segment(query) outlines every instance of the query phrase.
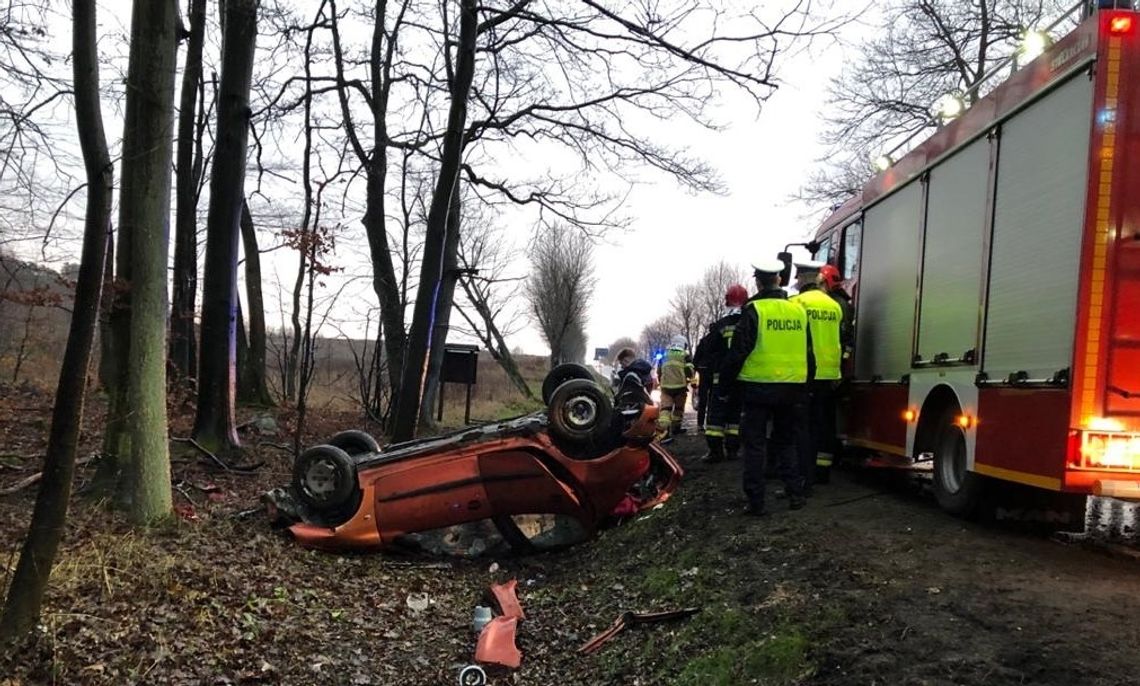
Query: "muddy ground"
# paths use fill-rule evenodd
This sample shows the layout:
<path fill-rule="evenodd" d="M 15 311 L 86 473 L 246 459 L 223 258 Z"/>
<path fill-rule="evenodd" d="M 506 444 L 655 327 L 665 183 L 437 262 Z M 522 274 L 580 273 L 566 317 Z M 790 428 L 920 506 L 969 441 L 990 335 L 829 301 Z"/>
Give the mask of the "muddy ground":
<path fill-rule="evenodd" d="M 472 612 L 492 582 L 515 578 L 526 617 L 518 636 L 524 664 L 515 672 L 489 670 L 492 684 L 1058 684 L 1131 684 L 1140 668 L 1140 562 L 994 525 L 965 523 L 942 514 L 928 495 L 874 475 L 843 473 L 796 513 L 774 498 L 772 515 L 760 520 L 740 516 L 739 462 L 708 466 L 696 462 L 701 441 L 689 435 L 671 446 L 689 471 L 677 495 L 664 506 L 570 550 L 522 558 L 445 560 L 378 555 L 332 555 L 302 550 L 255 513 L 257 493 L 288 478 L 286 453 L 265 445 L 255 457 L 267 463 L 254 478 L 211 473 L 187 455 L 175 465 L 181 518 L 150 533 L 133 532 L 98 503 L 78 498 L 40 631 L 17 654 L 0 657 L 0 684 L 452 684 L 473 655 Z M 0 489 L 34 470 L 46 399 L 7 395 L 0 406 Z M 693 619 L 628 630 L 591 657 L 579 656 L 575 649 L 625 610 L 658 610 L 700 606 Z M 0 562 L 10 571 L 30 509 L 34 488 L 0 499 Z M 329 417 L 314 432 L 343 428 L 344 417 Z M 97 427 L 90 428 L 86 448 L 92 449 Z"/>

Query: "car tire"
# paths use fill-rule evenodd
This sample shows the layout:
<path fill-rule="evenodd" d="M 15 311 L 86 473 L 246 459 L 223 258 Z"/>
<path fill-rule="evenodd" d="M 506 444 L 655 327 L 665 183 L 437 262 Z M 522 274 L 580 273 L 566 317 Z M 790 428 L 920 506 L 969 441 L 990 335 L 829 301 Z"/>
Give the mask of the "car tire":
<path fill-rule="evenodd" d="M 563 384 L 572 380 L 594 380 L 594 375 L 588 368 L 583 365 L 575 363 L 565 363 L 557 366 L 550 371 L 544 379 L 541 390 L 543 403 L 549 406 L 554 393 Z"/>
<path fill-rule="evenodd" d="M 327 445 L 339 448 L 350 456 L 354 457 L 358 455 L 381 452 L 381 447 L 374 437 L 368 433 L 360 430 L 346 430 L 338 433 L 329 440 Z"/>
<path fill-rule="evenodd" d="M 962 428 L 952 422 L 956 412 L 947 412 L 944 416 L 935 434 L 933 472 L 933 488 L 935 497 L 940 507 L 945 511 L 956 516 L 968 518 L 976 514 L 985 494 L 987 484 L 984 477 L 967 469 L 966 433 Z"/>
<path fill-rule="evenodd" d="M 331 445 L 318 445 L 303 451 L 294 462 L 293 473 L 293 485 L 298 498 L 307 505 L 319 511 L 330 511 L 342 508 L 353 499 L 358 488 L 355 464 L 351 456 L 342 448 Z"/>
<path fill-rule="evenodd" d="M 613 404 L 609 394 L 592 381 L 583 379 L 574 379 L 561 384 L 553 393 L 548 404 L 549 431 L 555 438 L 574 444 L 589 444 L 603 437 L 610 431 L 613 414 Z"/>

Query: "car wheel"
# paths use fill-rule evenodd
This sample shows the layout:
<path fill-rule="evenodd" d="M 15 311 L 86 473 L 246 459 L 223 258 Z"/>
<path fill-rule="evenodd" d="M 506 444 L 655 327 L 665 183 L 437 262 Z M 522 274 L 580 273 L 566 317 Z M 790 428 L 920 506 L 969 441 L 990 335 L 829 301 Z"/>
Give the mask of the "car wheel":
<path fill-rule="evenodd" d="M 339 447 L 328 445 L 319 445 L 307 449 L 298 456 L 294 464 L 293 473 L 294 488 L 299 498 L 306 504 L 318 510 L 326 511 L 343 507 L 353 498 L 357 490 L 357 482 L 355 464 L 347 452 Z"/>
<path fill-rule="evenodd" d="M 960 517 L 968 517 L 976 513 L 983 497 L 986 485 L 984 477 L 968 470 L 967 463 L 966 434 L 962 428 L 952 423 L 953 413 L 947 413 L 942 424 L 938 429 L 934 449 L 934 492 L 937 502 L 943 510 Z"/>
<path fill-rule="evenodd" d="M 349 455 L 354 457 L 358 455 L 381 452 L 381 447 L 374 437 L 366 432 L 358 430 L 346 430 L 338 433 L 329 440 L 327 445 L 339 448 Z"/>
<path fill-rule="evenodd" d="M 565 383 L 572 380 L 588 380 L 593 381 L 594 377 L 593 373 L 583 365 L 574 363 L 565 363 L 557 366 L 548 373 L 542 384 L 542 399 L 544 404 L 550 405 L 554 392 Z"/>
<path fill-rule="evenodd" d="M 591 442 L 603 436 L 610 430 L 613 413 L 613 405 L 609 394 L 592 381 L 576 379 L 564 383 L 555 390 L 548 405 L 549 429 L 552 435 L 559 439 L 578 444 Z"/>

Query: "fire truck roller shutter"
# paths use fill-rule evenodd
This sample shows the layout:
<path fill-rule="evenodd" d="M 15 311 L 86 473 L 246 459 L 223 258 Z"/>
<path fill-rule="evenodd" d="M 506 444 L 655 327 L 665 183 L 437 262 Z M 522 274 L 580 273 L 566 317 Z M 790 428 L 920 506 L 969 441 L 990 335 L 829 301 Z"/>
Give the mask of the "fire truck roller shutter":
<path fill-rule="evenodd" d="M 992 378 L 1004 378 L 1016 371 L 1026 371 L 1031 379 L 1047 378 L 1071 365 L 1078 291 L 1078 279 L 1086 200 L 1093 85 L 1086 72 L 1081 72 L 1002 125 L 994 215 L 983 369 Z"/>
<path fill-rule="evenodd" d="M 916 180 L 867 210 L 865 216 L 858 304 L 855 378 L 865 380 L 877 376 L 888 381 L 896 381 L 911 370 L 916 290 L 919 259 L 919 242 L 922 225 L 923 184 Z"/>
<path fill-rule="evenodd" d="M 929 361 L 942 352 L 952 359 L 961 358 L 966 351 L 976 349 L 978 345 L 979 306 L 984 266 L 983 249 L 985 239 L 987 198 L 990 174 L 991 141 L 983 136 L 932 170 L 928 188 L 919 328 L 918 355 Z"/>

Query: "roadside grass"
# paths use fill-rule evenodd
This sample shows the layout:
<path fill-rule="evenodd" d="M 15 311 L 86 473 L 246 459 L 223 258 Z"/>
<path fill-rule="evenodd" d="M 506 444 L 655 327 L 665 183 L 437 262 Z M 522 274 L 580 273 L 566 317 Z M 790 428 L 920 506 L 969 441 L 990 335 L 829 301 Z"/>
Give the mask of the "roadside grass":
<path fill-rule="evenodd" d="M 267 453 L 268 465 L 254 479 L 191 472 L 174 498 L 178 506 L 196 502 L 197 511 L 138 533 L 98 507 L 84 506 L 76 513 L 54 574 L 40 638 L 21 666 L 34 683 L 198 683 L 209 674 L 237 682 L 354 683 L 354 669 L 370 675 L 371 683 L 396 683 L 396 671 L 411 670 L 413 683 L 440 683 L 453 676 L 455 660 L 468 657 L 470 612 L 488 583 L 488 561 L 456 562 L 444 571 L 385 556 L 331 555 L 302 550 L 261 523 L 238 517 L 265 487 L 288 479 L 287 456 Z M 603 532 L 597 539 L 561 553 L 498 561 L 500 580 L 516 575 L 529 619 L 520 638 L 525 657 L 521 683 L 552 683 L 551 673 L 571 674 L 569 683 L 790 685 L 810 678 L 817 668 L 812 646 L 823 631 L 847 621 L 842 612 L 815 601 L 811 587 L 794 575 L 795 543 L 770 527 L 749 526 L 723 513 L 724 492 L 699 478 L 690 481 L 665 505 Z M 699 614 L 683 621 L 632 628 L 590 657 L 577 656 L 574 649 L 624 610 L 653 611 L 699 606 Z M 502 389 L 502 397 L 474 396 L 473 420 L 521 414 L 537 406 Z M 312 431 L 330 433 L 353 419 L 350 411 L 314 415 Z M 405 607 L 411 593 L 429 593 L 433 604 L 427 615 L 416 617 Z M 194 487 L 220 484 L 225 498 L 216 504 Z M 455 416 L 456 393 L 448 396 L 446 419 Z M 383 646 L 374 656 L 362 646 Z"/>
<path fill-rule="evenodd" d="M 811 586 L 786 577 L 790 549 L 769 526 L 755 526 L 730 515 L 712 515 L 716 521 L 695 522 L 692 515 L 725 498 L 725 493 L 695 493 L 690 483 L 661 509 L 647 513 L 605 533 L 595 545 L 592 588 L 625 586 L 630 596 L 620 601 L 623 607 L 645 611 L 698 607 L 699 613 L 682 622 L 636 627 L 603 648 L 594 658 L 598 683 L 631 683 L 636 674 L 640 683 L 712 686 L 744 684 L 790 686 L 811 678 L 818 666 L 811 646 L 846 619 L 842 611 L 819 600 Z"/>

